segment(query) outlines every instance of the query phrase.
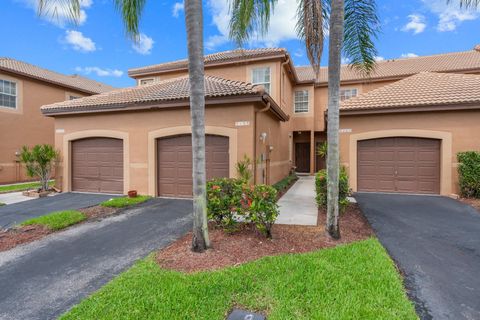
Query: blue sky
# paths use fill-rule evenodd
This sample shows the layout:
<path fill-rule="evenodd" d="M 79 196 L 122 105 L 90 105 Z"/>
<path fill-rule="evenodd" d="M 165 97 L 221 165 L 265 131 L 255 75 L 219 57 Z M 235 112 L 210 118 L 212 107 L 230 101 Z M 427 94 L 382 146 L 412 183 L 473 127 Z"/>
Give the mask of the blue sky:
<path fill-rule="evenodd" d="M 142 36 L 140 43 L 136 46 L 126 37 L 119 14 L 114 9 L 113 0 L 82 0 L 82 14 L 80 23 L 76 26 L 66 21 L 65 15 L 59 10 L 55 19 L 37 17 L 35 10 L 37 0 L 2 0 L 0 29 L 4 31 L 0 47 L 0 55 L 22 60 L 36 65 L 67 74 L 77 73 L 119 87 L 129 86 L 135 84 L 127 75 L 128 68 L 164 62 L 186 57 L 186 38 L 182 0 L 173 1 L 149 0 L 142 18 L 141 28 Z M 464 11 L 459 9 L 454 0 L 450 6 L 446 6 L 446 0 L 383 0 L 377 1 L 382 31 L 377 43 L 379 60 L 410 56 L 469 50 L 476 44 L 480 43 L 480 12 Z M 296 37 L 294 33 L 296 0 L 278 0 L 274 16 L 271 21 L 270 32 L 266 37 L 252 41 L 248 46 L 253 47 L 275 46 L 288 48 L 296 65 L 308 64 L 302 44 Z M 227 0 L 205 0 L 204 4 L 205 54 L 235 48 L 226 36 L 228 29 L 228 11 Z"/>

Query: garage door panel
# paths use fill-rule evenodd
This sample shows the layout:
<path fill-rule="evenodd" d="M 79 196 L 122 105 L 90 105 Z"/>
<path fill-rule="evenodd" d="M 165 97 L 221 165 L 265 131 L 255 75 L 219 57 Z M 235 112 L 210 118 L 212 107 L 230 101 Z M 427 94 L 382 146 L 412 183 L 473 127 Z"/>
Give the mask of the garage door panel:
<path fill-rule="evenodd" d="M 439 193 L 440 185 L 440 140 L 405 137 L 393 137 L 367 140 L 358 142 L 357 171 L 358 169 L 358 191 L 367 191 L 396 192 L 421 193 Z"/>

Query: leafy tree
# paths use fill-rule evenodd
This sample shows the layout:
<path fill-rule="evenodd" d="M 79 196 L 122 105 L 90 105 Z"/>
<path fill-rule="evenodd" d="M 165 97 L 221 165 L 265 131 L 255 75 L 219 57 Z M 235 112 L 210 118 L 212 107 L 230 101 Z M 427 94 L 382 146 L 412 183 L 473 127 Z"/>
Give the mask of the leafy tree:
<path fill-rule="evenodd" d="M 21 162 L 25 164 L 28 176 L 33 177 L 39 178 L 41 191 L 45 191 L 49 189 L 48 183 L 51 178 L 52 171 L 58 162 L 59 156 L 59 152 L 55 150 L 53 146 L 46 144 L 42 145 L 36 145 L 31 149 L 26 146 L 23 146 L 20 155 Z"/>
<path fill-rule="evenodd" d="M 375 66 L 375 57 L 377 53 L 373 41 L 376 37 L 379 29 L 379 20 L 376 13 L 376 0 L 299 0 L 297 14 L 297 34 L 305 43 L 307 55 L 318 80 L 320 64 L 325 39 L 328 28 L 329 42 L 328 95 L 328 117 L 327 140 L 328 144 L 327 169 L 329 178 L 328 185 L 328 197 L 326 230 L 334 238 L 340 238 L 340 232 L 338 220 L 339 211 L 338 202 L 340 165 L 339 160 L 339 100 L 341 59 L 342 53 L 350 62 L 351 67 L 363 74 L 367 75 L 372 72 Z M 263 35 L 268 31 L 269 19 L 278 0 L 230 0 L 232 17 L 230 23 L 230 36 L 240 47 L 249 40 L 251 36 L 257 33 Z"/>
<path fill-rule="evenodd" d="M 204 81 L 203 36 L 203 23 L 202 4 L 201 0 L 185 0 L 184 6 L 187 34 L 190 89 L 190 101 L 192 136 L 193 172 L 193 226 L 192 251 L 202 252 L 210 246 L 208 233 L 206 199 L 205 141 L 204 110 L 205 106 Z M 139 23 L 147 0 L 113 0 L 117 9 L 121 14 L 127 34 L 136 42 L 139 38 Z M 39 0 L 38 11 L 40 15 L 51 15 L 55 17 L 59 7 L 66 9 L 73 21 L 78 21 L 80 17 L 80 0 Z"/>

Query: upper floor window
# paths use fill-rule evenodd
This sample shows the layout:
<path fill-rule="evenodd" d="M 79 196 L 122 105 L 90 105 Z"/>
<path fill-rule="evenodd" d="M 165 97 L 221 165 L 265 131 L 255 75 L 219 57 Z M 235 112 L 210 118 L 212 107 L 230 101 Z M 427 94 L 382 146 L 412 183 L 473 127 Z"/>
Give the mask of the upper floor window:
<path fill-rule="evenodd" d="M 16 109 L 17 105 L 17 87 L 15 82 L 0 79 L 0 106 L 3 107 L 11 108 Z"/>
<path fill-rule="evenodd" d="M 267 93 L 271 92 L 270 91 L 270 68 L 268 67 L 262 67 L 260 68 L 256 68 L 252 69 L 252 84 L 265 86 L 264 87 Z"/>
<path fill-rule="evenodd" d="M 340 92 L 340 100 L 342 101 L 347 100 L 353 97 L 356 97 L 358 93 L 357 89 L 355 88 L 351 88 L 353 89 L 341 89 Z"/>
<path fill-rule="evenodd" d="M 302 90 L 298 91 L 295 91 L 294 102 L 294 109 L 295 113 L 305 113 L 309 111 L 309 107 L 308 102 L 309 98 L 308 95 L 308 90 Z"/>
<path fill-rule="evenodd" d="M 154 79 L 152 78 L 148 78 L 150 79 L 141 79 L 140 81 L 140 85 L 144 85 L 153 83 L 154 81 Z"/>
<path fill-rule="evenodd" d="M 69 100 L 74 100 L 80 98 L 79 96 L 69 95 Z"/>

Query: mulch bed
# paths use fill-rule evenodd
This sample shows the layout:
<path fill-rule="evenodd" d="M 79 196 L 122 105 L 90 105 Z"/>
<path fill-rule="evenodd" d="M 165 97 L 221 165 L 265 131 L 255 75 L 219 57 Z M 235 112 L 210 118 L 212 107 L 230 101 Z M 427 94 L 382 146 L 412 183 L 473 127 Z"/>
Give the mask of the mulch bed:
<path fill-rule="evenodd" d="M 479 211 L 480 214 L 480 199 L 468 198 L 461 198 L 458 200 L 466 204 L 470 205 Z"/>
<path fill-rule="evenodd" d="M 54 232 L 48 228 L 40 225 L 32 225 L 30 226 L 16 227 L 6 230 L 0 230 L 0 252 L 12 249 L 17 246 L 38 240 Z M 87 219 L 75 225 L 89 221 L 101 220 L 106 217 L 116 214 L 120 209 L 98 206 L 94 206 L 77 210 L 87 215 Z M 62 231 L 61 229 L 55 232 Z"/>
<path fill-rule="evenodd" d="M 373 235 L 373 231 L 356 204 L 352 204 L 340 218 L 341 234 L 341 240 L 334 240 L 327 236 L 324 229 L 325 214 L 320 214 L 320 221 L 318 226 L 305 226 L 273 225 L 273 239 L 267 239 L 261 235 L 251 226 L 247 224 L 240 225 L 238 232 L 228 233 L 216 228 L 214 224 L 209 225 L 212 248 L 204 253 L 195 253 L 190 250 L 191 238 L 191 232 L 157 253 L 156 259 L 160 266 L 167 269 L 190 273 L 200 271 L 220 269 L 224 267 L 237 265 L 263 257 L 288 253 L 298 253 L 307 252 L 369 238 Z"/>

